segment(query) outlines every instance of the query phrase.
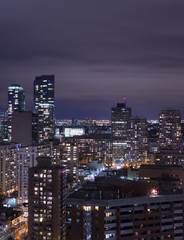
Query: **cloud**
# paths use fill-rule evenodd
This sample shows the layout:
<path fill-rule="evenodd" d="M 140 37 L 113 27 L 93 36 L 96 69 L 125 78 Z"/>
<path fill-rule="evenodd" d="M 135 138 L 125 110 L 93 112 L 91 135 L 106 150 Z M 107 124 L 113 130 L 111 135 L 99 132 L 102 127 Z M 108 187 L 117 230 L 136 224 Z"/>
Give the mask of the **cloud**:
<path fill-rule="evenodd" d="M 184 85 L 183 81 L 184 67 L 184 47 L 183 43 L 184 37 L 183 27 L 184 17 L 183 12 L 184 2 L 167 0 L 146 0 L 114 1 L 104 0 L 100 1 L 70 0 L 64 0 L 52 2 L 47 0 L 34 0 L 27 2 L 20 0 L 15 1 L 2 1 L 0 12 L 0 29 L 1 33 L 0 44 L 1 48 L 0 61 L 0 69 L 1 85 L 0 94 L 1 108 L 7 108 L 7 88 L 9 84 L 18 83 L 25 87 L 28 105 L 31 109 L 32 103 L 32 89 L 35 76 L 43 74 L 56 74 L 57 117 L 67 117 L 67 106 L 74 115 L 79 116 L 72 102 L 78 102 L 78 112 L 84 113 L 86 109 L 86 102 L 90 101 L 90 108 L 93 113 L 94 117 L 103 116 L 108 116 L 107 108 L 116 101 L 121 100 L 123 95 L 130 96 L 130 102 L 140 113 L 145 113 L 148 117 L 153 115 L 149 103 L 155 109 L 159 110 L 166 102 L 171 105 L 173 96 L 177 105 L 181 105 L 182 97 L 180 93 Z M 137 99 L 140 99 L 140 103 L 136 105 Z M 65 108 L 60 107 L 64 101 Z M 153 100 L 156 94 L 158 101 Z M 95 107 L 98 112 L 95 114 Z M 98 111 L 99 105 L 100 101 L 100 110 Z"/>

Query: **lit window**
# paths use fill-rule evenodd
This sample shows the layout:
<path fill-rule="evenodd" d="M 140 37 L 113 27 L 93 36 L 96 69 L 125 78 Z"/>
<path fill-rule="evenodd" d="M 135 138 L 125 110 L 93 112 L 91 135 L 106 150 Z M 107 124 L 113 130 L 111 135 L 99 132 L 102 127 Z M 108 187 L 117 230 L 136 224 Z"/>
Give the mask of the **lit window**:
<path fill-rule="evenodd" d="M 83 206 L 83 209 L 86 211 L 91 211 L 91 206 Z"/>

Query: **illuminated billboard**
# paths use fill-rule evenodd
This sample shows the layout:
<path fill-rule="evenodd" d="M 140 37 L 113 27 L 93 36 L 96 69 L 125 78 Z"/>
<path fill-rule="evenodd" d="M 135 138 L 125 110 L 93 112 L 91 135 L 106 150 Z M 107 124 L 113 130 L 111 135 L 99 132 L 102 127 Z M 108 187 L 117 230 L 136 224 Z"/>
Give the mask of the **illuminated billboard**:
<path fill-rule="evenodd" d="M 64 131 L 64 136 L 67 137 L 80 136 L 85 134 L 85 129 L 83 128 L 65 128 Z"/>

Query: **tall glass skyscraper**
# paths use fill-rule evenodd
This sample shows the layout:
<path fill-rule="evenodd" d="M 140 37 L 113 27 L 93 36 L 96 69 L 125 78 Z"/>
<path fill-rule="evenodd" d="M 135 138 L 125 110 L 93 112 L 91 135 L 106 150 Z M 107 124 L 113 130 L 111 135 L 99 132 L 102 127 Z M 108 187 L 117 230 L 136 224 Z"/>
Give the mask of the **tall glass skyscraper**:
<path fill-rule="evenodd" d="M 34 112 L 37 114 L 38 118 L 38 139 L 39 143 L 47 142 L 51 136 L 52 137 L 54 134 L 54 112 L 55 108 L 54 89 L 54 75 L 42 75 L 36 77 L 34 83 Z"/>
<path fill-rule="evenodd" d="M 15 112 L 20 112 L 25 111 L 25 93 L 24 88 L 19 85 L 14 85 L 14 84 L 8 87 L 8 138 L 10 142 L 11 140 L 12 125 L 11 127 L 12 114 Z"/>

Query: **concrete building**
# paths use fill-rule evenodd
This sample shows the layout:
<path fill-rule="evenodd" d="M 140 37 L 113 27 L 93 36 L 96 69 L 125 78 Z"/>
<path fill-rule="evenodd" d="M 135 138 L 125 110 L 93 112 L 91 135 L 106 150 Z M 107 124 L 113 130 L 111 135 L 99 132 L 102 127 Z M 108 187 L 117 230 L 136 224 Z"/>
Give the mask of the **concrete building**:
<path fill-rule="evenodd" d="M 9 194 L 14 191 L 17 190 L 18 184 L 18 167 L 17 158 L 16 153 L 17 155 L 17 148 L 20 146 L 11 144 L 12 145 L 0 145 L 0 194 L 4 194 L 5 195 Z"/>
<path fill-rule="evenodd" d="M 23 146 L 30 146 L 32 143 L 32 112 L 14 112 L 12 116 L 12 142 L 21 144 Z"/>
<path fill-rule="evenodd" d="M 80 239 L 102 240 L 108 239 L 115 240 L 129 240 L 152 239 L 161 239 L 166 240 L 171 239 L 180 240 L 184 240 L 184 214 L 183 210 L 184 206 L 184 194 L 162 195 L 163 196 L 157 195 L 156 190 L 151 188 L 145 183 L 136 181 L 130 182 L 124 181 L 124 184 L 120 179 L 115 181 L 111 179 L 107 182 L 106 180 L 102 183 L 90 186 L 86 186 L 69 196 L 66 201 L 67 205 L 67 240 L 82 240 Z"/>
<path fill-rule="evenodd" d="M 145 180 L 151 183 L 154 183 L 159 185 L 159 189 L 160 193 L 171 191 L 176 192 L 176 191 L 181 192 L 183 191 L 184 183 L 184 169 L 182 166 L 176 165 L 169 165 L 163 164 L 165 165 L 141 165 L 139 169 L 139 178 L 143 180 Z"/>
<path fill-rule="evenodd" d="M 29 205 L 28 209 L 29 214 L 28 221 L 28 235 L 29 239 L 34 240 L 40 240 L 44 239 L 51 240 L 65 240 L 65 207 L 64 203 L 65 197 L 65 190 L 66 184 L 65 175 L 65 171 L 59 167 L 51 167 L 51 158 L 38 158 L 38 164 L 37 167 L 29 168 Z"/>
<path fill-rule="evenodd" d="M 37 165 L 37 157 L 43 156 L 48 157 L 46 156 L 50 156 L 51 152 L 51 146 L 49 145 L 39 145 L 37 146 L 28 146 L 17 149 L 17 153 L 18 171 L 18 198 L 20 203 L 24 203 L 28 202 L 28 169 Z"/>
<path fill-rule="evenodd" d="M 38 142 L 38 132 L 37 119 L 37 115 L 32 113 L 31 111 L 27 111 L 22 112 L 17 112 L 13 113 L 12 118 L 12 142 L 21 144 L 23 146 L 29 146 L 33 144 L 37 144 Z"/>
<path fill-rule="evenodd" d="M 180 165 L 184 167 L 184 151 L 180 150 L 161 150 L 155 153 L 155 163 L 159 165 Z"/>

